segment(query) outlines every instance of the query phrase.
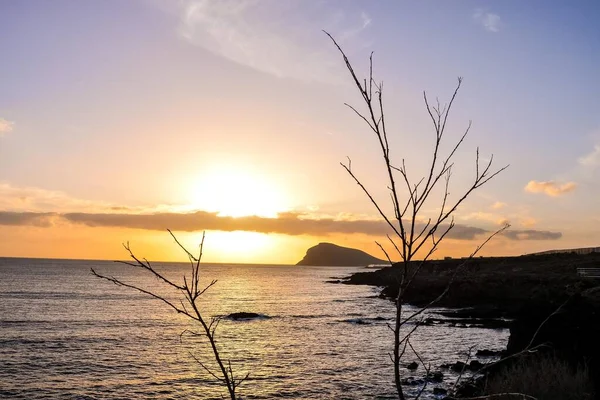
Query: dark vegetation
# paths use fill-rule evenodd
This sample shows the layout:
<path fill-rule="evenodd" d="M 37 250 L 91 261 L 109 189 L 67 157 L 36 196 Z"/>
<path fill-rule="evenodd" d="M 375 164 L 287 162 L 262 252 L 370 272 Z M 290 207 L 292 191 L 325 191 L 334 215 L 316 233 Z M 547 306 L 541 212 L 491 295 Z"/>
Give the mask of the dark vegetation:
<path fill-rule="evenodd" d="M 561 359 L 553 355 L 536 355 L 522 358 L 488 380 L 484 392 L 489 395 L 503 393 L 525 393 L 537 399 L 544 400 L 589 400 L 593 398 L 593 386 L 588 376 L 588 371 L 585 365 L 573 366 Z M 505 400 L 515 399 L 511 396 L 505 395 L 494 398 Z"/>
<path fill-rule="evenodd" d="M 426 262 L 412 286 L 405 292 L 405 302 L 417 306 L 425 305 L 434 297 L 445 289 L 452 277 L 454 279 L 445 296 L 437 302 L 436 306 L 454 308 L 469 308 L 455 313 L 458 317 L 514 317 L 525 307 L 557 307 L 571 296 L 596 285 L 598 281 L 579 277 L 576 268 L 600 266 L 600 252 L 583 255 L 564 253 L 562 254 L 521 256 L 517 257 L 488 257 L 470 259 L 463 268 L 464 259 L 434 260 Z M 356 273 L 344 282 L 350 284 L 364 284 L 384 287 L 381 293 L 383 297 L 394 298 L 397 294 L 399 278 L 403 271 L 401 265 L 398 264 L 391 268 L 386 268 L 375 271 Z M 411 268 L 417 268 L 419 261 L 411 262 Z"/>

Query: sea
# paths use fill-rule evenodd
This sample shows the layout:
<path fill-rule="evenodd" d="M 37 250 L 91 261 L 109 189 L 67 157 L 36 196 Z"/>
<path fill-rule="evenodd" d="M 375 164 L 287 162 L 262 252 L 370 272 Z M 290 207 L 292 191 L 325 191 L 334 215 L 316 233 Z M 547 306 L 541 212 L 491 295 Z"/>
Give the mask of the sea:
<path fill-rule="evenodd" d="M 196 360 L 215 370 L 215 364 L 205 338 L 193 334 L 199 327 L 158 300 L 131 289 L 118 286 L 91 275 L 90 268 L 178 302 L 177 295 L 145 271 L 110 261 L 0 258 L 0 398 L 32 400 L 41 399 L 223 399 L 228 393 Z M 394 338 L 388 324 L 393 322 L 394 306 L 390 301 L 377 297 L 381 288 L 329 283 L 364 269 L 355 267 L 322 267 L 259 265 L 205 264 L 201 266 L 201 281 L 207 284 L 214 279 L 218 281 L 199 299 L 199 308 L 206 318 L 240 312 L 258 313 L 262 317 L 250 320 L 222 319 L 216 333 L 218 350 L 237 377 L 249 376 L 237 390 L 241 399 L 395 399 L 391 353 Z M 506 347 L 508 331 L 435 325 L 419 327 L 410 341 L 422 359 L 435 372 L 441 364 L 464 360 L 478 349 L 500 350 Z M 175 282 L 191 272 L 187 263 L 157 263 L 156 268 Z M 429 384 L 422 398 L 434 399 L 433 389 L 439 387 L 449 389 L 458 375 L 442 369 L 445 382 Z M 422 378 L 425 373 L 422 365 L 415 371 L 403 370 L 404 377 Z M 409 349 L 403 359 L 403 364 L 419 360 Z M 408 395 L 417 393 L 421 386 L 407 386 Z M 439 309 L 427 312 L 434 317 Z"/>

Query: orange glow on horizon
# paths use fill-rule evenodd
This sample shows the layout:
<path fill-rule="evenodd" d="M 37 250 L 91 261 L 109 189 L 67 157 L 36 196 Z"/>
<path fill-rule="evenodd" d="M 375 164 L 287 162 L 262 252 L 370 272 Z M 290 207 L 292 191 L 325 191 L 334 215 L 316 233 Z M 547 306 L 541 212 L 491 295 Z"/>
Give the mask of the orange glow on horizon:
<path fill-rule="evenodd" d="M 87 259 L 121 260 L 129 258 L 121 244 L 128 241 L 136 254 L 152 261 L 187 261 L 186 256 L 166 232 L 113 228 L 99 228 L 71 225 L 47 227 L 0 227 L 0 236 L 7 239 L 0 243 L 0 257 L 70 258 Z M 382 238 L 359 234 L 322 236 L 300 235 L 296 236 L 237 231 L 233 232 L 207 231 L 202 262 L 210 263 L 294 264 L 301 260 L 307 249 L 321 242 L 329 242 L 343 246 L 357 248 L 381 259 L 385 257 L 374 241 Z M 538 251 L 548 250 L 552 245 L 541 241 L 533 244 L 522 241 L 515 241 L 500 237 L 493 240 L 479 254 L 483 256 L 502 255 L 518 255 Z M 479 242 L 447 239 L 433 258 L 442 258 L 446 256 L 459 257 L 468 256 Z M 174 232 L 183 245 L 195 255 L 202 236 L 202 232 Z M 574 237 L 564 246 L 573 247 L 583 242 L 583 238 Z M 387 246 L 391 256 L 395 259 L 393 250 Z M 31 247 L 32 242 L 37 244 Z"/>

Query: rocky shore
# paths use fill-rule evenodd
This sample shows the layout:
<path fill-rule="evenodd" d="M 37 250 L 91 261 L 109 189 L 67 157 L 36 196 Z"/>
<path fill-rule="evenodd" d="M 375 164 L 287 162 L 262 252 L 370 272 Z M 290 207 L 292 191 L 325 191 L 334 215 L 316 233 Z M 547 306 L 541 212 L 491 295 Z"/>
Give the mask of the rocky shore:
<path fill-rule="evenodd" d="M 600 254 L 595 253 L 583 255 L 564 253 L 556 254 L 509 257 L 479 258 L 468 261 L 457 259 L 430 261 L 424 265 L 418 277 L 404 296 L 406 302 L 416 306 L 423 306 L 442 293 L 454 275 L 452 283 L 447 294 L 435 306 L 451 308 L 443 315 L 468 326 L 472 324 L 492 324 L 488 327 L 501 327 L 503 320 L 510 331 L 510 338 L 505 355 L 509 356 L 531 347 L 544 344 L 536 353 L 549 353 L 574 366 L 585 365 L 589 372 L 591 381 L 596 383 L 595 398 L 600 399 L 600 280 L 580 277 L 577 272 L 578 268 L 600 267 Z M 392 298 L 397 294 L 399 277 L 401 271 L 399 266 L 374 271 L 357 273 L 342 282 L 346 284 L 363 284 L 383 287 L 381 297 Z M 438 323 L 434 320 L 425 322 Z"/>

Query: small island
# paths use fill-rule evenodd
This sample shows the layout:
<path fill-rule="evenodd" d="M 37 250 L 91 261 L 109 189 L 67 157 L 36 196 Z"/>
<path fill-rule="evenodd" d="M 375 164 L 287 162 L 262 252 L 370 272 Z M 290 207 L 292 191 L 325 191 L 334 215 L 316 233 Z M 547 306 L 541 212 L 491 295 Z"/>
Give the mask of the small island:
<path fill-rule="evenodd" d="M 339 246 L 331 243 L 322 242 L 308 249 L 303 259 L 296 264 L 300 266 L 365 266 L 376 264 L 389 264 L 389 262 L 376 258 L 365 252 L 357 249 Z"/>

